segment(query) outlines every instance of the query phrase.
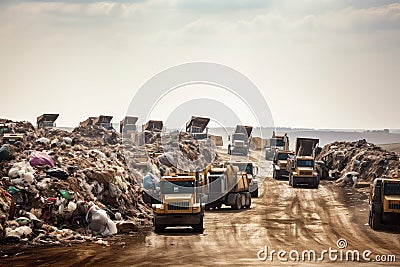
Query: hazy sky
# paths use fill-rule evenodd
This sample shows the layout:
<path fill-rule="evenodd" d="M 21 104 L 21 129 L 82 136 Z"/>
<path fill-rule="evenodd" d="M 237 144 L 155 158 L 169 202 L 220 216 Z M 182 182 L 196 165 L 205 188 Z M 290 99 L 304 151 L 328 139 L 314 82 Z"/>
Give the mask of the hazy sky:
<path fill-rule="evenodd" d="M 46 112 L 59 112 L 58 125 L 74 126 L 89 116 L 104 114 L 114 115 L 114 121 L 118 121 L 123 117 L 134 94 L 143 83 L 157 73 L 171 66 L 190 61 L 209 61 L 227 65 L 246 75 L 258 86 L 268 103 L 277 126 L 324 128 L 400 128 L 398 123 L 400 92 L 400 1 L 344 0 L 195 0 L 77 1 L 0 1 L 0 83 L 2 104 L 0 117 L 34 122 L 37 115 Z"/>

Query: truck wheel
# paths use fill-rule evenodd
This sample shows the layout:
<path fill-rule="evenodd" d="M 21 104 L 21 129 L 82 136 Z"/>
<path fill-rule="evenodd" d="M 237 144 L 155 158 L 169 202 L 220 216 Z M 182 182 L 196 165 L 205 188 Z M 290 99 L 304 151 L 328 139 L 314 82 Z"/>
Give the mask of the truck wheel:
<path fill-rule="evenodd" d="M 380 215 L 375 213 L 372 213 L 372 217 L 371 221 L 372 223 L 371 228 L 374 230 L 378 230 L 380 229 L 382 224 L 382 220 Z"/>
<path fill-rule="evenodd" d="M 201 218 L 199 224 L 193 225 L 192 227 L 194 231 L 199 233 L 203 233 L 204 229 L 203 224 L 203 218 Z"/>
<path fill-rule="evenodd" d="M 258 188 L 252 192 L 251 193 L 251 197 L 256 198 L 258 198 Z"/>
<path fill-rule="evenodd" d="M 246 194 L 240 194 L 241 200 L 241 207 L 244 208 L 246 207 Z"/>
<path fill-rule="evenodd" d="M 155 233 L 160 233 L 164 232 L 166 227 L 162 225 L 157 224 L 156 220 L 154 224 L 155 229 Z"/>
<path fill-rule="evenodd" d="M 245 195 L 246 202 L 245 205 L 246 208 L 250 208 L 251 206 L 251 195 L 248 191 Z"/>
<path fill-rule="evenodd" d="M 211 207 L 210 208 L 210 204 L 206 204 L 205 206 L 205 210 L 208 211 L 210 211 Z"/>
<path fill-rule="evenodd" d="M 240 194 L 236 194 L 235 200 L 235 204 L 231 207 L 236 210 L 240 210 L 241 208 L 242 199 Z"/>

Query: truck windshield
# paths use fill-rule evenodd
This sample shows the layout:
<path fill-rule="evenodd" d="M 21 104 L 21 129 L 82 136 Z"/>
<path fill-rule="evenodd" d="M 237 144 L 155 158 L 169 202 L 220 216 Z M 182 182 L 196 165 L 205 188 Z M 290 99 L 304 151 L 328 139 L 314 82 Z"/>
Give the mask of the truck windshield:
<path fill-rule="evenodd" d="M 161 189 L 161 193 L 164 194 L 184 193 L 193 193 L 194 191 L 195 182 L 193 181 L 161 181 L 160 185 Z"/>
<path fill-rule="evenodd" d="M 384 187 L 384 195 L 400 195 L 400 184 L 394 183 L 386 183 Z"/>
<path fill-rule="evenodd" d="M 55 127 L 55 123 L 50 121 L 46 121 L 42 124 L 44 124 L 44 127 Z"/>
<path fill-rule="evenodd" d="M 287 159 L 289 156 L 289 154 L 285 153 L 281 154 L 278 155 L 278 160 L 287 160 Z"/>
<path fill-rule="evenodd" d="M 284 146 L 284 140 L 282 139 L 271 139 L 271 146 L 275 146 L 282 147 Z"/>
<path fill-rule="evenodd" d="M 297 166 L 300 167 L 313 167 L 314 165 L 314 161 L 312 160 L 298 160 L 297 162 Z"/>

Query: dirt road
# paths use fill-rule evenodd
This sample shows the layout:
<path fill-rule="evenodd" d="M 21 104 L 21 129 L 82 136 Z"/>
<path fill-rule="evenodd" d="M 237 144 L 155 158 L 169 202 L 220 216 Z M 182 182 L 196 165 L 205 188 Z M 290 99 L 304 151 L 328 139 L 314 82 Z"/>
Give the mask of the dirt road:
<path fill-rule="evenodd" d="M 263 182 L 259 199 L 253 199 L 252 209 L 236 211 L 227 208 L 217 211 L 205 212 L 205 230 L 203 234 L 194 233 L 189 229 L 174 229 L 158 235 L 149 230 L 133 236 L 119 236 L 109 239 L 110 247 L 90 243 L 77 245 L 73 244 L 69 247 L 55 247 L 25 250 L 21 249 L 0 252 L 0 265 L 19 266 L 142 266 L 169 265 L 234 265 L 238 266 L 249 265 L 284 265 L 305 264 L 301 259 L 303 250 L 315 250 L 317 259 L 321 257 L 321 252 L 330 248 L 338 250 L 337 242 L 341 237 L 347 241 L 348 246 L 343 249 L 343 262 L 331 261 L 328 254 L 324 255 L 324 262 L 334 266 L 341 264 L 349 264 L 345 260 L 346 250 L 359 250 L 361 262 L 364 250 L 371 250 L 370 260 L 375 260 L 376 255 L 395 255 L 400 263 L 400 246 L 399 231 L 374 231 L 367 225 L 368 215 L 366 196 L 350 188 L 345 190 L 327 182 L 323 182 L 319 189 L 293 188 L 289 187 L 287 181 L 278 181 L 268 178 Z M 273 260 L 259 261 L 257 253 L 268 246 L 268 254 L 273 250 L 284 250 L 288 253 L 282 256 L 287 262 L 279 261 L 275 252 Z M 300 262 L 293 261 L 288 257 L 291 250 L 299 251 Z M 261 174 L 266 175 L 271 162 L 261 161 Z M 318 261 L 309 263 L 306 256 L 306 264 L 321 265 Z M 390 263 L 382 263 L 382 266 L 393 266 L 397 263 Z M 349 263 L 361 267 L 363 263 Z M 296 258 L 296 254 L 292 254 L 292 258 Z"/>

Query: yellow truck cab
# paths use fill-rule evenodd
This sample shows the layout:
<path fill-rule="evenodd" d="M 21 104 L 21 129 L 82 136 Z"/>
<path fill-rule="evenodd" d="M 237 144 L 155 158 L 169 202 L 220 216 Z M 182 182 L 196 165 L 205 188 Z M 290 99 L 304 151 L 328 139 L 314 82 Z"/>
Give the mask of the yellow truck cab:
<path fill-rule="evenodd" d="M 160 185 L 160 204 L 153 204 L 154 216 L 154 221 L 155 232 L 158 233 L 164 231 L 166 227 L 183 226 L 190 226 L 197 232 L 203 232 L 204 228 L 203 227 L 204 207 L 201 203 L 201 197 L 197 197 L 196 182 L 196 176 L 175 175 L 170 176 L 165 176 L 161 178 Z"/>
<path fill-rule="evenodd" d="M 287 159 L 287 170 L 289 173 L 289 185 L 293 187 L 297 187 L 299 185 L 306 185 L 313 188 L 318 188 L 319 186 L 320 179 L 315 167 L 315 149 L 319 143 L 319 139 L 307 138 L 297 138 L 296 143 L 295 156 Z"/>
<path fill-rule="evenodd" d="M 289 176 L 289 172 L 287 169 L 287 162 L 288 158 L 295 156 L 293 151 L 281 151 L 277 150 L 275 154 L 273 160 L 273 178 L 275 179 L 279 179 L 288 178 Z"/>
<path fill-rule="evenodd" d="M 399 224 L 400 220 L 400 179 L 381 178 L 377 178 L 370 186 L 369 205 L 369 224 L 372 229 L 377 230 L 381 228 L 383 224 L 390 222 L 392 223 Z"/>

